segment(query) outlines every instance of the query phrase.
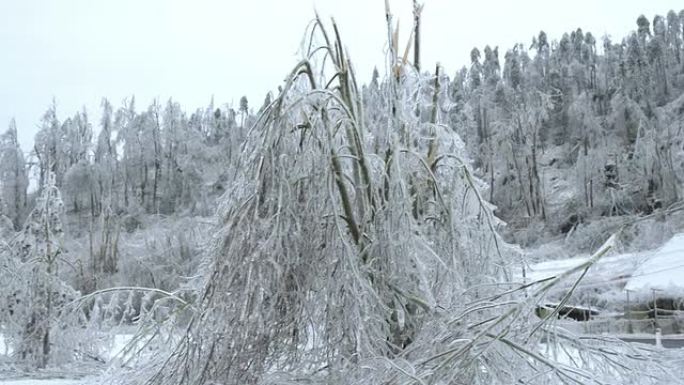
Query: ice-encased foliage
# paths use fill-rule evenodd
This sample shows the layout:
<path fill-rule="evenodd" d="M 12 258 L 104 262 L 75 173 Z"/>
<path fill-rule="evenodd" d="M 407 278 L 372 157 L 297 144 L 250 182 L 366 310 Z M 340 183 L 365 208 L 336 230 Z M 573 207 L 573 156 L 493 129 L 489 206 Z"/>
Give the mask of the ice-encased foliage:
<path fill-rule="evenodd" d="M 186 312 L 178 312 L 178 338 L 168 353 L 143 358 L 136 376 L 113 376 L 117 382 L 148 384 L 373 384 L 378 383 L 409 384 L 578 383 L 594 383 L 606 378 L 626 384 L 641 374 L 633 368 L 650 368 L 650 356 L 623 347 L 607 351 L 602 344 L 585 344 L 560 331 L 556 334 L 571 351 L 568 363 L 557 362 L 540 353 L 539 338 L 552 327 L 530 318 L 535 302 L 561 277 L 526 287 L 510 283 L 510 270 L 521 264 L 516 250 L 501 241 L 495 229 L 500 225 L 480 196 L 481 184 L 469 173 L 460 139 L 449 128 L 440 124 L 442 97 L 439 77 L 417 74 L 390 54 L 390 77 L 364 93 L 377 102 L 366 108 L 335 24 L 331 35 L 318 19 L 312 25 L 311 40 L 303 60 L 293 70 L 281 92 L 261 114 L 244 143 L 236 163 L 228 165 L 236 175 L 220 206 L 221 221 L 214 248 L 209 252 L 197 303 Z M 610 249 L 610 242 L 591 259 L 595 260 Z M 622 365 L 630 356 L 635 364 Z M 591 261 L 577 269 L 588 269 Z"/>
<path fill-rule="evenodd" d="M 1 331 L 13 346 L 17 361 L 32 367 L 43 367 L 72 361 L 80 353 L 86 353 L 78 348 L 79 341 L 73 339 L 68 328 L 78 327 L 75 319 L 60 312 L 63 306 L 77 297 L 78 293 L 60 278 L 59 271 L 63 263 L 61 256 L 63 249 L 62 240 L 63 236 L 62 217 L 64 213 L 64 207 L 59 189 L 55 185 L 52 175 L 47 180 L 33 210 L 29 215 L 23 230 L 3 244 L 0 250 L 0 276 L 4 288 L 0 303 L 1 312 L 0 322 L 4 327 Z"/>

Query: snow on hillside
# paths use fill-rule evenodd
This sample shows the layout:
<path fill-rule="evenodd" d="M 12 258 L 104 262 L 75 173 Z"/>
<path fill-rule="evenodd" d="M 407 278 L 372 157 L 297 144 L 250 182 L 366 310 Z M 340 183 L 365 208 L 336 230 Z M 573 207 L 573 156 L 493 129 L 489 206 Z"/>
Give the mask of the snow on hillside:
<path fill-rule="evenodd" d="M 684 233 L 674 236 L 660 248 L 645 252 L 607 255 L 591 266 L 578 286 L 578 291 L 586 290 L 596 297 L 600 297 L 615 305 L 615 301 L 624 300 L 624 292 L 628 290 L 634 293 L 635 297 L 648 297 L 652 295 L 651 289 L 662 290 L 670 294 L 677 292 L 684 291 Z M 527 270 L 525 282 L 531 282 L 541 280 L 559 275 L 588 261 L 589 256 L 585 255 L 576 257 L 542 262 L 530 265 Z M 554 291 L 557 295 L 561 295 L 567 291 L 581 275 L 580 271 L 559 284 Z"/>
<path fill-rule="evenodd" d="M 602 258 L 590 268 L 589 278 L 601 278 L 605 280 L 617 280 L 622 279 L 633 272 L 643 259 L 643 256 L 638 254 L 620 254 Z M 527 273 L 527 280 L 532 281 L 541 280 L 556 276 L 585 263 L 589 260 L 589 255 L 577 257 L 557 260 L 547 261 L 531 265 Z"/>
<path fill-rule="evenodd" d="M 684 289 L 684 234 L 677 234 L 669 241 L 659 249 L 654 252 L 649 258 L 634 271 L 631 277 L 627 282 L 625 289 L 635 291 L 641 291 L 655 289 L 669 291 L 679 291 Z"/>
<path fill-rule="evenodd" d="M 591 266 L 581 283 L 581 287 L 605 285 L 614 286 L 618 288 L 623 288 L 625 283 L 634 272 L 644 261 L 649 256 L 644 254 L 639 253 L 637 254 L 620 254 L 605 256 Z M 577 257 L 543 262 L 531 265 L 528 269 L 526 281 L 528 282 L 541 280 L 557 276 L 567 271 L 586 263 L 589 259 L 589 255 Z M 558 288 L 565 289 L 572 284 L 580 276 L 581 272 L 578 272 L 564 281 Z"/>

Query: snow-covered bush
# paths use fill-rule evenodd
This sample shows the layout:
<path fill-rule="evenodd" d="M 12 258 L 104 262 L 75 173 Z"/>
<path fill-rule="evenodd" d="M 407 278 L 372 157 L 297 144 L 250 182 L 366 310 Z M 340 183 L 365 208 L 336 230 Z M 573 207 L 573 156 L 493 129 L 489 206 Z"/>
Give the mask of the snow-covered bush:
<path fill-rule="evenodd" d="M 397 55 L 397 39 L 390 37 L 389 77 L 376 88 L 375 104 L 364 104 L 336 24 L 331 33 L 318 18 L 313 24 L 305 56 L 290 74 L 280 94 L 262 111 L 243 144 L 241 155 L 230 167 L 236 175 L 219 208 L 221 220 L 213 248 L 208 253 L 196 302 L 188 307 L 190 320 L 177 325 L 175 343 L 166 354 L 140 357 L 137 376 L 117 375 L 113 380 L 139 384 L 332 384 L 407 383 L 460 384 L 579 382 L 609 377 L 625 384 L 635 377 L 632 369 L 650 358 L 632 352 L 639 360 L 633 367 L 623 368 L 618 360 L 626 357 L 624 350 L 605 351 L 602 344 L 586 345 L 547 324 L 556 314 L 540 322 L 532 317 L 535 302 L 566 275 L 523 286 L 512 282 L 511 269 L 521 266 L 518 251 L 502 242 L 496 231 L 499 223 L 480 195 L 481 182 L 473 178 L 464 160 L 464 145 L 453 131 L 440 123 L 440 77 L 418 74 Z M 538 351 L 539 336 L 550 330 L 572 349 L 581 349 L 581 363 L 568 364 L 554 361 Z M 587 263 L 574 270 L 583 271 L 610 249 L 610 241 Z"/>

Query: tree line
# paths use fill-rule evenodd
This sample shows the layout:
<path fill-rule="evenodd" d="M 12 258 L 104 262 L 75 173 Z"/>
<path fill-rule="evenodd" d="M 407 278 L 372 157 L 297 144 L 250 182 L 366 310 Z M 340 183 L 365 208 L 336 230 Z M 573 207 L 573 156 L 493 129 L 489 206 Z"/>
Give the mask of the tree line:
<path fill-rule="evenodd" d="M 577 222 L 603 216 L 644 214 L 678 201 L 682 196 L 681 183 L 684 172 L 683 122 L 684 100 L 681 96 L 684 89 L 684 11 L 669 11 L 666 16 L 655 16 L 651 23 L 643 14 L 637 20 L 636 31 L 617 43 L 607 36 L 599 40 L 591 33 L 578 29 L 552 42 L 543 30 L 533 39 L 530 46 L 516 45 L 500 58 L 498 48 L 472 49 L 470 65 L 461 69 L 449 83 L 450 101 L 448 122 L 463 138 L 479 172 L 489 185 L 488 199 L 498 206 L 497 214 L 514 225 L 539 220 L 555 232 L 566 232 Z M 555 191 L 553 186 L 557 179 L 565 179 L 562 191 Z M 570 195 L 560 203 L 553 197 L 568 191 Z"/>

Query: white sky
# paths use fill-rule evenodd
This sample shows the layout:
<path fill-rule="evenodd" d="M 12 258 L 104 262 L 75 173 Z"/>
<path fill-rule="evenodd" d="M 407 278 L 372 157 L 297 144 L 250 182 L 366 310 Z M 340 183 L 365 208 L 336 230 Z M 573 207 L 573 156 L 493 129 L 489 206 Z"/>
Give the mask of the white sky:
<path fill-rule="evenodd" d="M 322 17 L 335 16 L 360 78 L 367 82 L 374 66 L 383 69 L 385 44 L 384 0 L 32 0 L 0 0 L 0 131 L 4 131 L 12 117 L 16 117 L 23 149 L 28 150 L 42 115 L 54 96 L 57 100 L 59 118 L 63 119 L 85 106 L 97 130 L 101 97 L 107 97 L 116 108 L 125 97 L 135 94 L 138 109 L 145 108 L 155 97 L 164 102 L 171 96 L 187 111 L 206 106 L 214 94 L 217 106 L 227 102 L 236 106 L 241 95 L 247 95 L 252 107 L 259 107 L 267 91 L 275 89 L 297 61 L 297 53 L 304 31 L 316 8 Z M 679 11 L 684 4 L 676 0 L 468 0 L 420 0 L 425 2 L 422 32 L 422 60 L 424 68 L 432 69 L 438 60 L 450 75 L 469 62 L 469 53 L 473 46 L 499 45 L 501 55 L 516 42 L 528 43 L 542 29 L 554 40 L 578 27 L 591 32 L 599 39 L 606 33 L 619 40 L 635 27 L 637 15 L 644 13 L 651 21 L 655 13 L 665 15 L 670 8 Z M 390 0 L 396 17 L 401 20 L 403 42 L 407 38 L 411 22 L 411 0 Z"/>

